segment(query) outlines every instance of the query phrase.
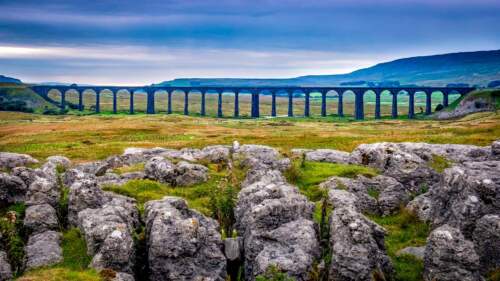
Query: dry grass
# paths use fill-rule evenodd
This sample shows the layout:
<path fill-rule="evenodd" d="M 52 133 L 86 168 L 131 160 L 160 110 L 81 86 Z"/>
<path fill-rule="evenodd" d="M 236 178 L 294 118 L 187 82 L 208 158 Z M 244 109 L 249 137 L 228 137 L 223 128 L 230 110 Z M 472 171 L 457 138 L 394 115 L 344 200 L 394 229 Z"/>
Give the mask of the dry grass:
<path fill-rule="evenodd" d="M 50 155 L 58 154 L 67 156 L 76 161 L 99 159 L 115 154 L 119 154 L 127 147 L 153 147 L 158 146 L 175 148 L 188 147 L 201 147 L 212 144 L 229 144 L 235 140 L 245 143 L 263 144 L 278 147 L 284 152 L 296 147 L 313 148 L 332 148 L 351 152 L 358 144 L 385 141 L 421 141 L 433 143 L 456 143 L 482 145 L 488 145 L 494 140 L 500 138 L 500 116 L 493 113 L 476 114 L 457 121 L 403 120 L 385 120 L 356 122 L 334 119 L 292 119 L 284 118 L 251 120 L 247 119 L 240 120 L 190 117 L 178 115 L 127 115 L 47 116 L 10 112 L 0 112 L 0 151 L 27 153 L 39 158 L 44 158 Z"/>

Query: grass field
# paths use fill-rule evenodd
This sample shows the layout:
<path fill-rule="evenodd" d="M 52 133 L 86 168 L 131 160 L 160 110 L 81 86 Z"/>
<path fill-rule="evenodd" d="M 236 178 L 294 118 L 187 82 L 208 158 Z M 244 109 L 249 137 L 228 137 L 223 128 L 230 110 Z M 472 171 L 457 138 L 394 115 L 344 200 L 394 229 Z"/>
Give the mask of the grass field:
<path fill-rule="evenodd" d="M 256 120 L 248 119 L 227 119 L 205 118 L 177 115 L 134 115 L 120 114 L 116 115 L 58 116 L 47 116 L 34 114 L 11 112 L 0 112 L 0 150 L 30 154 L 40 159 L 57 154 L 64 155 L 75 161 L 101 159 L 114 154 L 121 154 L 126 147 L 153 147 L 157 146 L 174 148 L 191 147 L 201 147 L 214 144 L 229 144 L 236 140 L 242 143 L 264 144 L 276 147 L 285 153 L 292 148 L 330 148 L 351 151 L 360 144 L 387 141 L 419 141 L 433 143 L 448 143 L 488 145 L 494 140 L 500 138 L 500 115 L 493 113 L 475 114 L 459 120 L 444 121 L 422 120 L 393 120 L 387 119 L 356 122 L 349 119 L 340 119 L 333 117 L 315 119 L 311 118 L 264 118 Z"/>

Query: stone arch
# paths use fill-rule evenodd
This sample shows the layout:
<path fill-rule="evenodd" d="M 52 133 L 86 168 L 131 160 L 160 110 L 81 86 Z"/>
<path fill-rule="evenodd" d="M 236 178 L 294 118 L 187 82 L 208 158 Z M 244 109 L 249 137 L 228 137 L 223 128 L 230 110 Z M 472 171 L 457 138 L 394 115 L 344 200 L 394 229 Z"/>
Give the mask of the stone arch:
<path fill-rule="evenodd" d="M 251 117 L 252 107 L 252 95 L 250 91 L 248 90 L 243 89 L 239 90 L 238 98 L 239 104 L 239 116 L 243 118 L 249 118 Z"/>
<path fill-rule="evenodd" d="M 60 106 L 62 101 L 62 97 L 64 90 L 57 88 L 49 88 L 47 92 L 47 96 L 52 100 L 58 104 L 58 106 Z"/>
<path fill-rule="evenodd" d="M 89 112 L 95 112 L 96 109 L 97 93 L 96 89 L 90 88 L 84 88 L 82 91 L 82 96 L 83 110 Z"/>
<path fill-rule="evenodd" d="M 263 116 L 271 116 L 272 110 L 272 91 L 268 89 L 260 89 L 258 91 L 260 95 L 259 101 L 260 107 L 260 115 Z"/>
<path fill-rule="evenodd" d="M 65 94 L 67 109 L 76 110 L 80 109 L 79 108 L 79 90 L 75 88 L 70 88 L 65 91 Z"/>
<path fill-rule="evenodd" d="M 317 116 L 321 116 L 322 98 L 322 91 L 314 89 L 311 92 L 310 90 L 309 96 L 310 102 L 309 100 L 310 106 L 310 116 L 312 117 Z"/>
<path fill-rule="evenodd" d="M 288 92 L 284 89 L 275 89 L 274 92 L 276 96 L 276 115 L 279 116 L 287 116 L 288 112 Z"/>
<path fill-rule="evenodd" d="M 185 91 L 181 89 L 173 89 L 170 94 L 171 96 L 172 106 L 171 104 L 172 113 L 180 114 L 184 114 L 185 104 Z M 189 107 L 188 110 L 189 112 Z"/>
<path fill-rule="evenodd" d="M 326 115 L 329 116 L 338 116 L 339 93 L 337 90 L 331 89 L 326 92 Z"/>
<path fill-rule="evenodd" d="M 404 116 L 408 116 L 409 108 L 409 98 L 410 90 L 406 89 L 399 89 L 397 95 L 397 109 L 398 117 Z"/>
<path fill-rule="evenodd" d="M 156 89 L 154 90 L 155 100 L 154 102 L 155 106 L 155 112 L 158 113 L 163 113 L 163 114 L 167 112 L 168 104 L 168 94 L 166 90 L 164 89 Z"/>
<path fill-rule="evenodd" d="M 462 94 L 457 90 L 453 89 L 448 92 L 448 105 L 450 105 L 460 99 L 460 98 Z"/>
<path fill-rule="evenodd" d="M 372 89 L 367 89 L 363 94 L 363 105 L 364 117 L 365 119 L 370 118 L 374 118 L 375 116 L 376 95 L 376 92 Z"/>
<path fill-rule="evenodd" d="M 101 88 L 103 89 L 99 89 L 100 103 L 100 108 L 101 112 L 112 112 L 113 110 L 113 95 L 114 89 L 110 88 Z"/>
<path fill-rule="evenodd" d="M 354 118 L 355 116 L 355 93 L 352 89 L 347 89 L 342 92 L 343 106 L 343 115 L 346 117 L 350 117 Z"/>
<path fill-rule="evenodd" d="M 380 112 L 381 118 L 388 117 L 392 116 L 391 115 L 392 109 L 392 91 L 396 91 L 395 90 L 383 89 L 380 93 Z"/>
<path fill-rule="evenodd" d="M 441 90 L 437 90 L 439 91 L 432 91 L 431 96 L 431 111 L 432 113 L 436 111 L 437 108 L 440 104 L 440 107 L 444 107 L 444 98 L 445 92 Z"/>
<path fill-rule="evenodd" d="M 123 89 L 121 88 L 116 90 L 117 106 L 117 113 L 130 113 L 130 91 L 127 89 Z"/>
<path fill-rule="evenodd" d="M 305 100 L 305 91 L 301 89 L 293 89 L 292 88 L 291 93 L 293 97 L 293 116 L 297 117 L 298 116 L 304 116 Z"/>
<path fill-rule="evenodd" d="M 201 91 L 197 89 L 186 89 L 185 91 L 189 92 L 188 93 L 188 107 L 189 115 L 194 115 L 199 116 L 201 113 Z M 184 111 L 184 108 L 182 108 L 182 111 Z"/>

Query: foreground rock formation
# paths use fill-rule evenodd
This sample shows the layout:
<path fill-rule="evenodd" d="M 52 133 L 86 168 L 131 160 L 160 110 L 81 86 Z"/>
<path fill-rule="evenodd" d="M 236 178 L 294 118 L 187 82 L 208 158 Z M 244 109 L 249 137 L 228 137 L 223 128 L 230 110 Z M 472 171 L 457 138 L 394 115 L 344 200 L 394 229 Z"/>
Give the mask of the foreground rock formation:
<path fill-rule="evenodd" d="M 318 185 L 326 194 L 322 202 L 311 202 L 298 187 L 287 181 L 286 174 L 294 168 L 292 161 L 273 148 L 259 145 L 208 146 L 202 149 L 128 148 L 123 154 L 90 163 L 74 164 L 63 156 L 52 156 L 40 162 L 28 155 L 0 152 L 0 206 L 4 208 L 16 203 L 24 204 L 26 209 L 21 226 L 26 236 L 23 269 L 27 270 L 59 264 L 64 259 L 61 244 L 63 230 L 76 226 L 85 240 L 91 261 L 89 266 L 99 271 L 113 272 L 115 280 L 133 280 L 137 277 L 150 280 L 225 280 L 241 271 L 245 280 L 254 280 L 276 270 L 296 280 L 311 280 L 312 276 L 320 276 L 326 280 L 393 280 L 395 272 L 393 262 L 387 253 L 385 245 L 388 231 L 370 219 L 371 215 L 382 216 L 397 214 L 404 208 L 430 224 L 431 230 L 426 244 L 402 249 L 397 254 L 411 254 L 424 260 L 423 280 L 481 280 L 500 267 L 500 140 L 488 147 L 415 143 L 380 143 L 360 145 L 351 153 L 327 149 L 312 150 L 294 149 L 291 154 L 299 160 L 362 165 L 376 169 L 380 175 L 370 177 L 359 175 L 349 178 L 332 176 Z M 173 188 L 184 188 L 206 182 L 210 177 L 207 162 L 246 172 L 239 185 L 234 208 L 234 237 L 222 238 L 219 222 L 190 208 L 184 199 L 170 196 L 148 202 L 142 207 L 135 199 L 102 190 L 107 185 L 120 186 L 133 179 L 148 179 L 166 184 Z M 9 249 L 0 238 L 0 280 L 9 280 L 14 276 Z M 112 170 L 142 163 L 144 170 L 120 174 Z M 329 212 L 317 209 L 328 205 L 334 208 Z M 321 225 L 314 219 L 315 213 L 321 217 Z"/>

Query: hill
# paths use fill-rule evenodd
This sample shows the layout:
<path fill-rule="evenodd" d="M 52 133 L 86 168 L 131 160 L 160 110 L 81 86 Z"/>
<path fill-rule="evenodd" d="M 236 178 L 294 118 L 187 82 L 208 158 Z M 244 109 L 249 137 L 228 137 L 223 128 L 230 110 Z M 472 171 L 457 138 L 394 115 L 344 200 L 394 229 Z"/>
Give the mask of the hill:
<path fill-rule="evenodd" d="M 4 76 L 5 75 L 0 75 L 0 83 L 9 83 L 18 84 L 22 84 L 22 81 L 18 79 L 10 77 Z"/>
<path fill-rule="evenodd" d="M 317 75 L 305 76 L 287 79 L 254 79 L 202 78 L 184 78 L 167 81 L 157 84 L 160 85 L 185 86 L 301 86 L 311 86 L 354 85 L 358 86 L 381 85 L 393 85 L 445 86 L 456 83 L 483 86 L 487 86 L 491 81 L 500 79 L 500 50 L 488 51 L 467 52 L 405 58 L 383 63 L 367 68 L 358 70 L 347 74 L 333 75 Z"/>

